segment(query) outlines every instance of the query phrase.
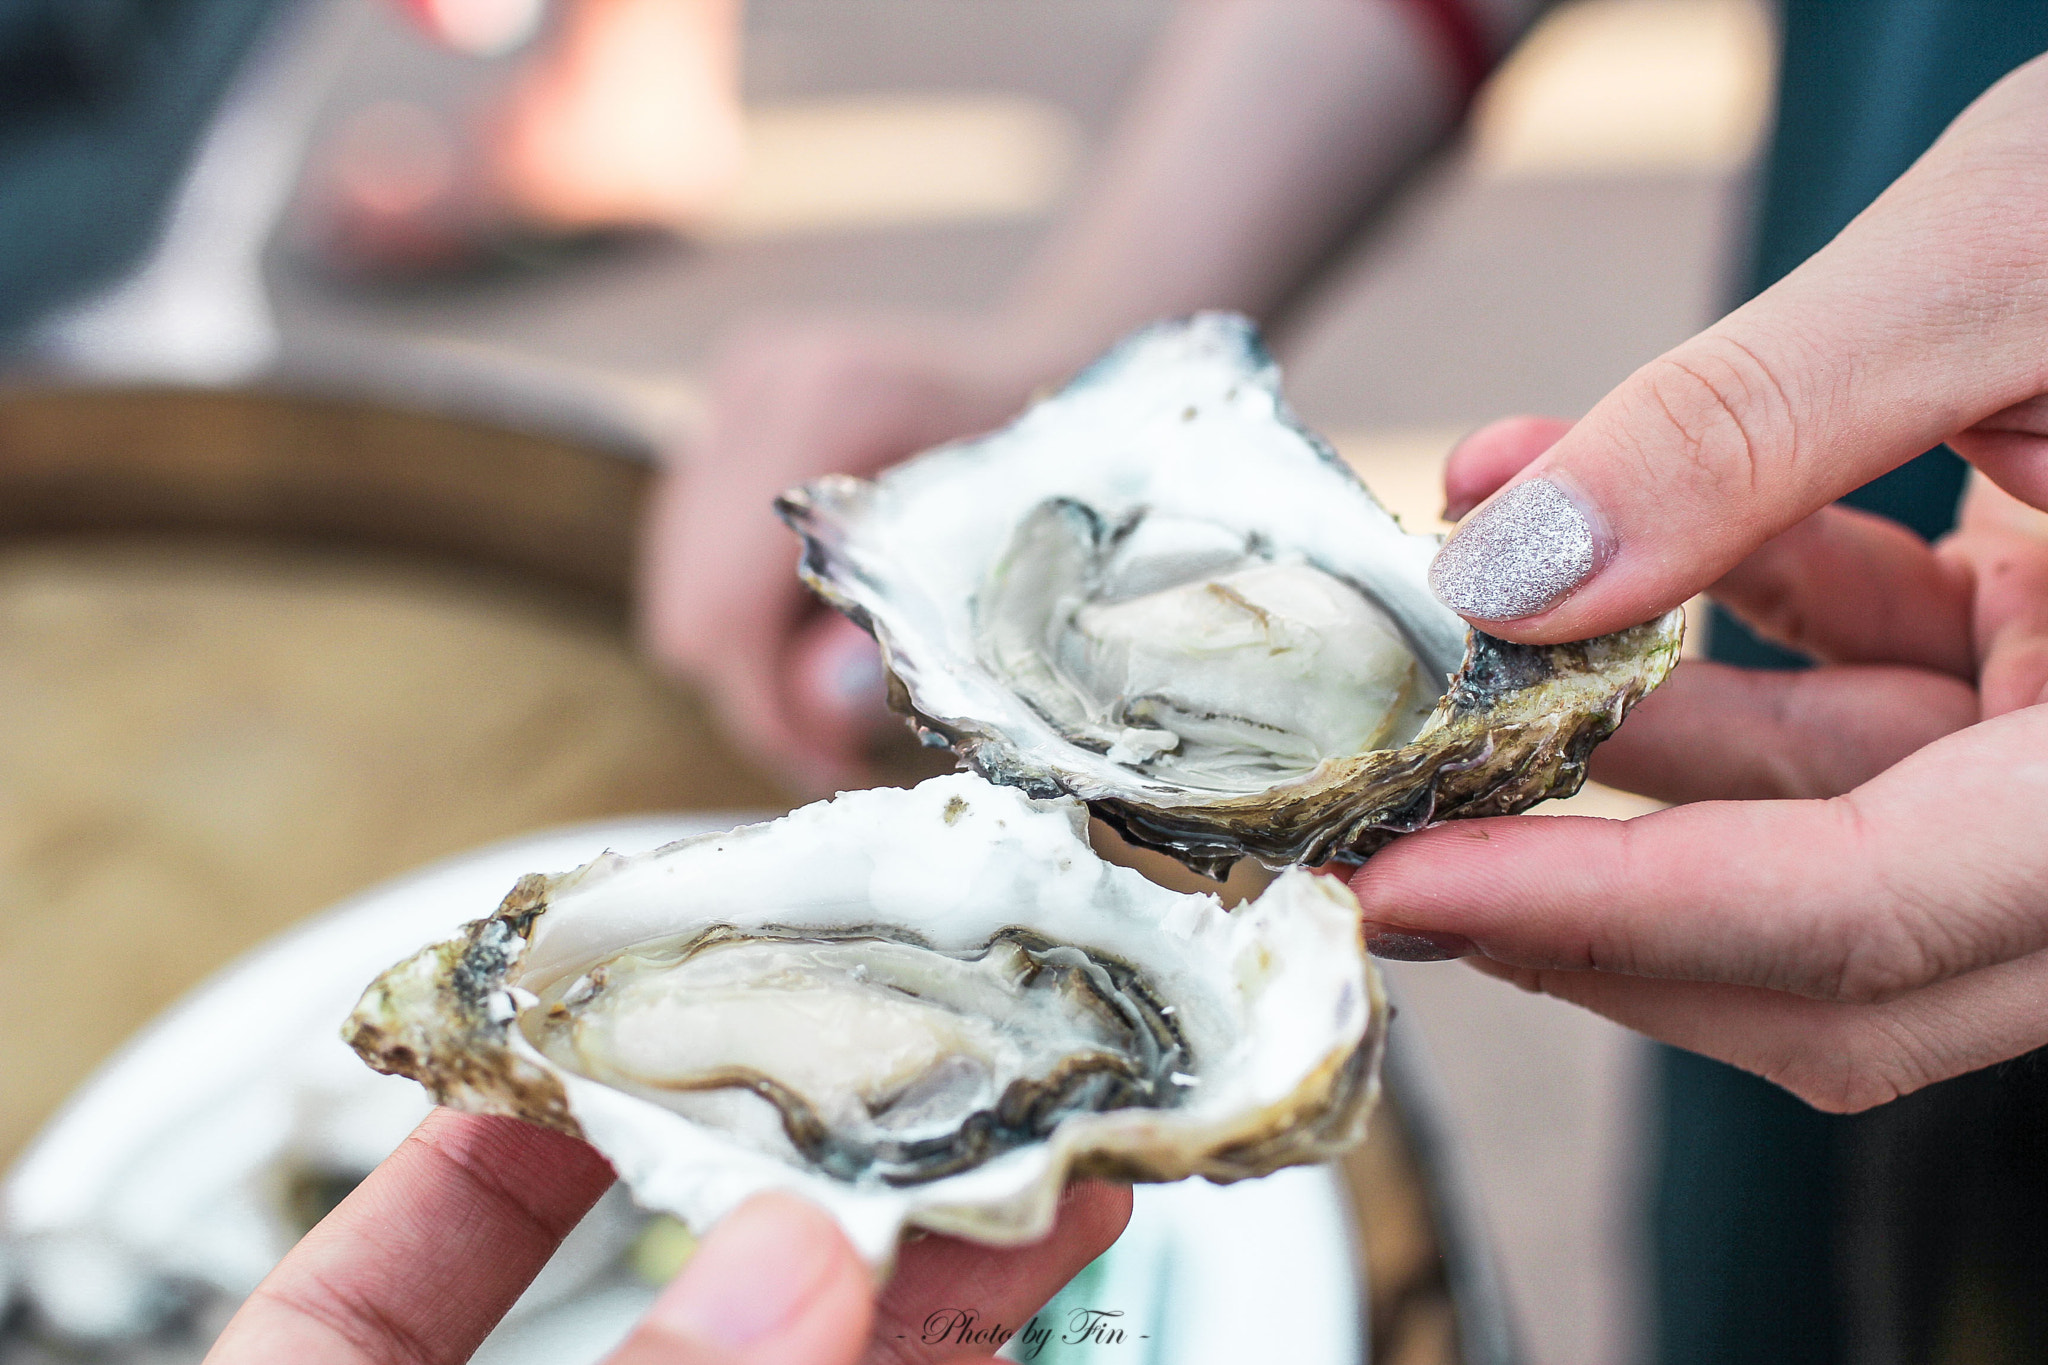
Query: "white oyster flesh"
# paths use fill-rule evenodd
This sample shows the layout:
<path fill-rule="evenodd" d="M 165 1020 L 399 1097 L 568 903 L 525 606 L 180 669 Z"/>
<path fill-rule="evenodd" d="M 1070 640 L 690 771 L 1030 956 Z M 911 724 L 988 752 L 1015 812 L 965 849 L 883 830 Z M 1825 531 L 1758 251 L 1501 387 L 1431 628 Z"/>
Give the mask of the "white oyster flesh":
<path fill-rule="evenodd" d="M 527 1118 L 579 1133 L 605 1153 L 640 1202 L 705 1228 L 755 1191 L 786 1187 L 830 1210 L 869 1259 L 885 1264 L 906 1225 L 1010 1245 L 1044 1235 L 1067 1179 L 1086 1173 L 1138 1180 L 1237 1179 L 1332 1155 L 1359 1139 L 1374 1092 L 1386 1009 L 1344 884 L 1295 870 L 1231 913 L 1212 895 L 1177 893 L 1100 859 L 1088 844 L 1086 807 L 957 774 L 905 789 L 846 793 L 778 820 L 521 883 L 495 915 L 391 968 L 365 994 L 346 1033 L 370 1065 L 421 1080 L 444 1105 Z"/>
<path fill-rule="evenodd" d="M 1109 761 L 1201 790 L 1252 791 L 1314 772 L 1323 762 L 1404 743 L 1422 729 L 1440 692 L 1394 619 L 1366 593 L 1298 555 L 1272 556 L 1221 524 L 1138 514 L 1118 533 L 1102 536 L 1100 519 L 1074 502 L 1052 499 L 1027 516 L 975 599 L 980 658 L 992 671 L 1011 679 L 1020 697 L 1069 739 L 1100 750 Z"/>
<path fill-rule="evenodd" d="M 1006 936 L 978 952 L 954 954 L 880 936 L 741 938 L 722 931 L 630 952 L 541 997 L 546 1009 L 524 1014 L 527 1037 L 557 1064 L 690 1117 L 744 1128 L 762 1145 L 847 1178 L 925 1179 L 983 1157 L 990 1148 L 1034 1132 L 1063 1111 L 1172 1103 L 1171 1078 L 1187 1060 L 1169 1021 L 1141 993 L 1118 988 L 1115 966 L 1098 963 L 1082 950 Z M 955 1141 L 964 1120 L 981 1113 L 995 1120 L 969 1144 Z M 1005 1112 L 1027 1104 L 1044 1117 Z"/>

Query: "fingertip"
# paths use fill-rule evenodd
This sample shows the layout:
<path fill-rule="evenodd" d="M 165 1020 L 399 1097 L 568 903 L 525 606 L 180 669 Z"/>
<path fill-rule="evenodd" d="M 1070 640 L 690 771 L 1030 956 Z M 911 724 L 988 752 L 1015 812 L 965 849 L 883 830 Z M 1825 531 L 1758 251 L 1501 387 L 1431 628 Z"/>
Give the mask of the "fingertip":
<path fill-rule="evenodd" d="M 2030 509 L 2048 509 L 2048 435 L 2040 429 L 2048 427 L 2048 399 L 2037 399 L 2009 412 L 2027 411 L 2026 421 L 2013 420 L 2005 413 L 1951 439 L 1949 444 L 1965 457 L 1986 479 Z M 1996 425 L 2003 417 L 2008 423 L 2003 429 Z"/>
<path fill-rule="evenodd" d="M 1133 1210 L 1133 1195 L 1130 1186 L 1091 1179 L 1072 1182 L 1063 1193 L 1058 1218 L 1061 1229 L 1072 1229 L 1077 1240 L 1084 1244 L 1097 1243 L 1105 1249 L 1119 1238 L 1127 1226 Z"/>
<path fill-rule="evenodd" d="M 820 708 L 850 718 L 868 719 L 886 714 L 886 677 L 875 640 L 846 618 L 835 613 L 821 617 L 804 630 L 798 648 L 802 673 L 800 681 L 810 701 Z"/>
<path fill-rule="evenodd" d="M 649 1311 L 635 1339 L 615 1357 L 614 1365 L 630 1365 L 640 1359 L 670 1361 L 724 1360 L 736 1356 L 751 1361 L 821 1362 L 851 1357 L 867 1339 L 873 1284 L 869 1269 L 830 1216 L 807 1201 L 782 1192 L 768 1192 L 747 1201 L 718 1224 Z"/>
<path fill-rule="evenodd" d="M 1349 878 L 1350 889 L 1359 903 L 1363 928 L 1369 939 L 1375 935 L 1445 931 L 1435 921 L 1446 908 L 1441 892 L 1458 874 L 1474 842 L 1485 843 L 1491 839 L 1484 820 L 1443 825 L 1398 839 L 1360 866 Z"/>
<path fill-rule="evenodd" d="M 1624 822 L 1588 817 L 1522 815 L 1452 821 L 1396 840 L 1361 866 L 1351 879 L 1372 952 L 1399 960 L 1433 960 L 1503 952 L 1501 935 L 1522 939 L 1542 921 L 1558 887 L 1585 886 L 1600 875 L 1594 870 L 1620 855 L 1613 841 Z"/>
<path fill-rule="evenodd" d="M 1572 427 L 1568 420 L 1536 416 L 1517 416 L 1494 421 L 1465 436 L 1453 447 L 1445 466 L 1446 521 L 1458 521 L 1554 444 Z"/>
<path fill-rule="evenodd" d="M 1429 587 L 1446 606 L 1491 633 L 1515 640 L 1582 637 L 1546 635 L 1547 618 L 1605 566 L 1613 539 L 1599 510 L 1566 478 L 1549 472 L 1520 480 L 1488 500 L 1439 550 L 1428 571 Z"/>

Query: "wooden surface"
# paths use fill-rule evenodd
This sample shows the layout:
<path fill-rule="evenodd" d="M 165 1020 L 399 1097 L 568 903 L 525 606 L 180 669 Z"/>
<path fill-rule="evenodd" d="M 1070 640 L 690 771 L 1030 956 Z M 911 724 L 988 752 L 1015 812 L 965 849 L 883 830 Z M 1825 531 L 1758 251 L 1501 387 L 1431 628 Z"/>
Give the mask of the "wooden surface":
<path fill-rule="evenodd" d="M 552 824 L 646 810 L 783 807 L 788 797 L 730 753 L 694 696 L 659 679 L 633 651 L 623 625 L 634 515 L 646 471 L 616 457 L 443 420 L 332 403 L 196 394 L 38 395 L 0 400 L 0 866 L 0 1161 L 12 1156 L 74 1084 L 151 1015 L 234 955 L 337 899 L 435 858 Z"/>
<path fill-rule="evenodd" d="M 619 457 L 435 418 L 284 398 L 185 394 L 0 396 L 0 852 L 0 1161 L 10 1159 L 69 1090 L 133 1031 L 217 966 L 313 911 L 434 858 L 552 824 L 646 810 L 780 808 L 790 798 L 730 752 L 695 697 L 657 677 L 634 650 L 625 627 L 634 517 L 646 472 Z M 1433 1365 L 1456 1360 L 1438 1245 L 1422 1179 L 1390 1109 L 1346 1168 L 1371 1266 L 1372 1329 L 1380 1365 Z"/>
<path fill-rule="evenodd" d="M 644 465 L 549 438 L 367 404 L 284 395 L 195 391 L 30 391 L 0 394 L 0 536 L 99 530 L 253 535 L 289 543 L 321 542 L 402 551 L 454 563 L 503 569 L 530 582 L 590 591 L 616 607 L 627 599 L 634 556 L 635 511 L 649 475 Z"/>

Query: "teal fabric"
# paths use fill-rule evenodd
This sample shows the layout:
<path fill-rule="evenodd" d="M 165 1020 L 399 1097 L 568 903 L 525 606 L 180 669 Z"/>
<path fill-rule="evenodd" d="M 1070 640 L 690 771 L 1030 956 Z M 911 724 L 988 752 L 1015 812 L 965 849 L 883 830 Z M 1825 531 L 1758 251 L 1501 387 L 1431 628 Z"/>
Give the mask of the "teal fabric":
<path fill-rule="evenodd" d="M 1660 1048 L 1653 1080 L 1659 1120 L 1654 1136 L 1660 1165 L 1652 1209 L 1658 1361 L 1666 1365 L 1722 1365 L 1729 1362 L 1817 1365 L 1838 1360 L 1841 1338 L 1831 1238 L 1838 1195 L 1839 1120 L 1814 1110 L 1785 1091 L 1729 1066 L 1678 1049 Z"/>
<path fill-rule="evenodd" d="M 2004 74 L 2048 48 L 2048 4 L 2038 0 L 1785 0 L 1778 120 L 1764 175 L 1762 203 L 1748 293 L 1760 292 L 1821 248 L 1919 156 L 1962 109 Z M 1842 500 L 1902 521 L 1930 540 L 1950 527 L 1965 471 L 1954 455 L 1940 449 L 1885 476 Z M 1802 663 L 1796 656 L 1757 641 L 1732 618 L 1717 612 L 1712 626 L 1716 658 L 1752 666 L 1785 667 Z"/>
<path fill-rule="evenodd" d="M 1845 1301 L 1840 1223 L 1848 1180 L 1846 1160 L 1867 1120 L 1823 1116 L 1758 1077 L 1685 1053 L 1663 1048 L 1656 1069 L 1651 1213 L 1657 1360 L 1664 1365 L 1722 1365 L 1726 1362 L 1825 1365 L 1844 1359 L 1852 1327 Z M 1982 0 L 1785 0 L 1780 107 L 1765 174 L 1750 292 L 1761 291 L 1821 247 L 1913 162 L 1957 113 L 2006 72 L 2048 49 L 2048 3 Z M 1889 516 L 1932 539 L 1951 525 L 1965 470 L 1953 454 L 1936 449 L 1843 500 Z M 1798 667 L 1805 661 L 1758 640 L 1718 610 L 1712 624 L 1711 653 L 1724 661 L 1764 667 Z M 1941 1103 L 1938 1086 L 1925 1103 Z"/>
<path fill-rule="evenodd" d="M 146 253 L 201 134 L 239 64 L 283 0 L 0 0 L 0 345 L 15 337 L 39 315 L 112 280 Z"/>

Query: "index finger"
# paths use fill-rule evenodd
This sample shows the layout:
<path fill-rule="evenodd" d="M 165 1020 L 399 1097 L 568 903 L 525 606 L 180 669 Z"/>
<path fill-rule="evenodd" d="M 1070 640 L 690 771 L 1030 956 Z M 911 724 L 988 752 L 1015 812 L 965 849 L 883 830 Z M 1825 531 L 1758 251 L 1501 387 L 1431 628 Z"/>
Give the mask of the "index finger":
<path fill-rule="evenodd" d="M 614 1178 L 608 1163 L 582 1141 L 519 1120 L 470 1115 L 438 1109 L 266 1277 L 207 1354 L 206 1365 L 457 1365 L 468 1358 Z"/>
<path fill-rule="evenodd" d="M 1365 864 L 1352 881 L 1366 921 L 1411 943 L 1457 935 L 1494 961 L 1525 968 L 1606 971 L 1642 976 L 1755 986 L 1832 1000 L 1869 1001 L 2048 947 L 2042 888 L 2048 868 L 2035 814 L 2048 799 L 2048 763 L 2014 761 L 2048 744 L 2048 711 L 2035 710 L 1989 720 L 1925 747 L 1844 798 L 1826 801 L 1705 802 L 1623 821 L 1532 816 L 1456 821 L 1399 840 Z M 1957 799 L 1976 790 L 1998 791 L 1996 803 Z"/>

